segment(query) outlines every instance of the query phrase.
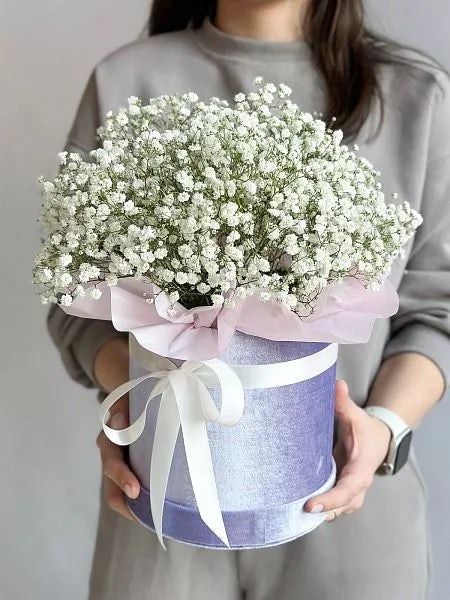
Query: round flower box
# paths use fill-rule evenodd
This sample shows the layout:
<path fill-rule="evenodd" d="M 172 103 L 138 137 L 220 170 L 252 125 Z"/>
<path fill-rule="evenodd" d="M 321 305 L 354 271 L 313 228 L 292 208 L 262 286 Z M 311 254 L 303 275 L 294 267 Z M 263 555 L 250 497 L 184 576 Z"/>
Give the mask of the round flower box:
<path fill-rule="evenodd" d="M 325 515 L 308 513 L 302 510 L 307 499 L 332 487 L 336 477 L 334 461 L 332 457 L 337 344 L 274 341 L 236 331 L 229 345 L 217 358 L 231 366 L 258 365 L 260 374 L 276 363 L 285 363 L 288 372 L 297 370 L 302 381 L 257 389 L 244 389 L 244 410 L 238 423 L 231 428 L 217 423 L 207 422 L 207 431 L 220 507 L 229 543 L 229 547 L 204 523 L 199 513 L 190 477 L 181 428 L 176 441 L 163 507 L 162 532 L 164 536 L 197 546 L 221 549 L 257 548 L 279 544 L 296 538 L 314 529 L 324 520 Z M 142 485 L 139 498 L 126 500 L 130 509 L 141 523 L 150 529 L 155 530 L 150 504 L 150 464 L 159 404 L 158 396 L 149 404 L 144 432 L 129 448 L 130 465 Z M 130 392 L 130 422 L 134 422 L 142 412 L 157 379 L 148 379 Z M 131 354 L 130 375 L 133 379 L 149 373 Z M 218 389 L 209 389 L 216 406 L 220 406 L 221 399 Z M 306 369 L 313 377 L 307 378 L 299 372 Z M 279 378 L 283 378 L 283 371 L 278 364 Z M 173 360 L 177 367 L 184 361 Z"/>

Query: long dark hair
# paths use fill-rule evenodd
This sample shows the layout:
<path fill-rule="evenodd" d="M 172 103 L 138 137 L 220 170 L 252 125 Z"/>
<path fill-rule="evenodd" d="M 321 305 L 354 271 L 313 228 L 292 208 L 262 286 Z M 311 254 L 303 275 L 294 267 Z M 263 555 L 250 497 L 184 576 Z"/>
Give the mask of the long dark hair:
<path fill-rule="evenodd" d="M 426 64 L 440 69 L 444 69 L 433 57 L 410 46 L 402 45 L 365 27 L 363 0 L 310 0 L 304 22 L 305 38 L 311 47 L 315 63 L 324 80 L 326 95 L 326 110 L 323 118 L 330 127 L 342 129 L 347 139 L 356 135 L 369 115 L 374 99 L 379 98 L 380 117 L 376 136 L 384 120 L 384 104 L 379 81 L 378 65 L 384 63 L 399 63 L 405 66 L 419 67 Z M 189 28 L 199 28 L 207 17 L 214 19 L 216 8 L 216 0 L 153 0 L 149 23 L 149 36 Z M 414 51 L 415 58 L 406 58 L 400 51 L 406 48 Z M 420 53 L 425 60 L 417 59 Z"/>

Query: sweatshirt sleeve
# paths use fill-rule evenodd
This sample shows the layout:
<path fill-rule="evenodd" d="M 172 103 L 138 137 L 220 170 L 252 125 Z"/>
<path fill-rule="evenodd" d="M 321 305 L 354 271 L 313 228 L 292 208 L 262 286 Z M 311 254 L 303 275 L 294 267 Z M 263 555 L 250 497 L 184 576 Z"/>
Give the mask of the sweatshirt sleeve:
<path fill-rule="evenodd" d="M 417 231 L 411 252 L 399 288 L 400 307 L 398 313 L 391 318 L 391 337 L 385 347 L 383 359 L 402 352 L 416 352 L 429 358 L 441 369 L 447 388 L 450 383 L 450 79 L 447 73 L 439 71 L 433 102 L 430 123 L 430 132 L 424 184 L 420 210 L 424 221 Z"/>
<path fill-rule="evenodd" d="M 47 328 L 51 338 L 59 352 L 63 363 L 69 375 L 76 381 L 87 388 L 100 387 L 94 375 L 93 367 L 96 354 L 103 344 L 114 337 L 121 336 L 127 337 L 126 333 L 117 331 L 109 320 L 86 319 L 66 314 L 58 305 L 52 303 L 47 314 Z M 101 124 L 100 119 L 95 68 L 91 73 L 86 84 L 67 138 L 64 150 L 71 152 L 78 152 L 86 161 L 90 161 L 89 151 L 99 146 L 96 130 Z"/>

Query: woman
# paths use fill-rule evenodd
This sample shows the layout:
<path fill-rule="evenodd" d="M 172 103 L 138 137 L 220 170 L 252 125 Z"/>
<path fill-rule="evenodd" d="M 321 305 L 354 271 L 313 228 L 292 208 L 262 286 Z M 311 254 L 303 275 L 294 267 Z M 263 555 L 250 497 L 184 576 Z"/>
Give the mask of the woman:
<path fill-rule="evenodd" d="M 449 220 L 450 168 L 450 82 L 446 72 L 416 52 L 380 38 L 365 28 L 361 0 L 221 0 L 215 1 L 156 0 L 153 6 L 149 32 L 162 34 L 128 44 L 105 57 L 92 72 L 67 141 L 66 150 L 79 152 L 88 158 L 88 151 L 97 146 L 96 131 L 107 111 L 125 105 L 129 95 L 147 97 L 193 90 L 203 98 L 217 96 L 230 99 L 239 91 L 247 91 L 257 74 L 274 83 L 283 82 L 293 88 L 293 98 L 305 111 L 322 111 L 327 121 L 344 130 L 347 140 L 357 142 L 362 153 L 382 172 L 384 190 L 396 191 L 422 213 L 424 221 L 405 257 L 397 260 L 390 279 L 399 288 L 400 312 L 390 321 L 378 321 L 368 344 L 341 346 L 338 363 L 339 377 L 336 396 L 337 427 L 335 453 L 340 470 L 334 489 L 309 501 L 306 510 L 326 511 L 331 522 L 298 539 L 275 548 L 221 552 L 201 549 L 168 540 L 168 553 L 163 552 L 155 536 L 133 520 L 123 496 L 137 497 L 140 484 L 128 468 L 120 447 L 112 445 L 101 432 L 97 439 L 103 462 L 105 496 L 101 511 L 91 582 L 91 600 L 192 599 L 200 598 L 270 600 L 379 600 L 425 600 L 430 574 L 430 555 L 426 522 L 426 490 L 412 450 L 405 465 L 393 476 L 383 475 L 377 470 L 386 457 L 392 434 L 385 422 L 363 410 L 366 405 L 382 405 L 414 427 L 442 397 L 450 377 L 450 257 Z M 71 376 L 87 387 L 99 387 L 101 397 L 128 378 L 128 350 L 126 338 L 113 329 L 109 322 L 84 320 L 69 316 L 53 305 L 49 314 L 49 329 Z M 127 404 L 124 400 L 111 420 L 113 428 L 127 426 Z"/>

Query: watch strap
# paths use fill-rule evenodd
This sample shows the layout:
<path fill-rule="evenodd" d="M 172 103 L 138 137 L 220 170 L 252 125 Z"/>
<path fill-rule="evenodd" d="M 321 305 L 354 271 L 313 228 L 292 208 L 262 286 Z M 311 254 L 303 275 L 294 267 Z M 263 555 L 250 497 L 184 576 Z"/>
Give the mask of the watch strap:
<path fill-rule="evenodd" d="M 394 412 L 382 406 L 371 405 L 363 408 L 370 415 L 384 422 L 391 432 L 391 438 L 388 451 L 384 461 L 378 471 L 386 474 L 393 475 L 405 464 L 409 450 L 409 446 L 411 441 L 412 432 L 410 427 Z"/>
<path fill-rule="evenodd" d="M 364 410 L 370 415 L 378 418 L 384 422 L 388 426 L 392 433 L 394 438 L 396 438 L 402 433 L 406 430 L 410 429 L 406 422 L 398 415 L 394 412 L 384 407 L 375 405 L 365 406 Z"/>

